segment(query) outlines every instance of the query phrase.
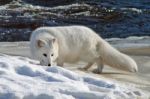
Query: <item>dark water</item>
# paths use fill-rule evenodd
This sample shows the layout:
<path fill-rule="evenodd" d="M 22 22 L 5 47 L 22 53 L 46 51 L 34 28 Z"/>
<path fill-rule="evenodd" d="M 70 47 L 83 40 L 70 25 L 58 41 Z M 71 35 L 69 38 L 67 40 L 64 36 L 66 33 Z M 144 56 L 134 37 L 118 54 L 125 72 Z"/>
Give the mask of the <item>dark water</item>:
<path fill-rule="evenodd" d="M 130 36 L 150 36 L 150 0 L 0 0 L 0 41 L 25 41 L 29 40 L 29 38 L 33 30 L 41 26 L 53 26 L 76 25 L 84 25 L 89 27 L 93 29 L 104 38 L 110 38 L 115 37 L 124 38 Z"/>

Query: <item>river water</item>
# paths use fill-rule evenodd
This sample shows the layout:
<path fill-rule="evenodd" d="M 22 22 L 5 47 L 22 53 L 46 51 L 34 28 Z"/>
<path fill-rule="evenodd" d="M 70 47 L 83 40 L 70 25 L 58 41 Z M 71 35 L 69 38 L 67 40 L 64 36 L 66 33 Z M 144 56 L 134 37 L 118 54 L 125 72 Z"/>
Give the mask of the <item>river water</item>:
<path fill-rule="evenodd" d="M 111 38 L 115 37 L 124 38 L 131 36 L 150 36 L 150 1 L 148 0 L 51 0 L 8 0 L 2 1 L 0 1 L 0 41 L 28 41 L 31 33 L 35 29 L 41 26 L 53 26 L 76 25 L 84 25 L 89 27 L 93 29 L 104 38 Z"/>

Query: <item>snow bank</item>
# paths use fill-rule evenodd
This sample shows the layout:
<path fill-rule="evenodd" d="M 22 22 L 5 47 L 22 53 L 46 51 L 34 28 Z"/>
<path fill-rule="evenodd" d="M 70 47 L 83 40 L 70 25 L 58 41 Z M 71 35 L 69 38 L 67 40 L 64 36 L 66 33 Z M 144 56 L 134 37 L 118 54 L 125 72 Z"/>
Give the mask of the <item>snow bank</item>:
<path fill-rule="evenodd" d="M 4 55 L 0 55 L 0 99 L 135 99 L 139 98 L 148 99 L 148 96 L 143 92 L 134 88 L 129 88 L 124 86 L 124 87 L 111 81 L 89 76 L 83 75 L 82 76 L 78 74 L 63 68 L 56 66 L 49 67 L 36 65 L 39 62 L 22 57 L 16 57 Z"/>

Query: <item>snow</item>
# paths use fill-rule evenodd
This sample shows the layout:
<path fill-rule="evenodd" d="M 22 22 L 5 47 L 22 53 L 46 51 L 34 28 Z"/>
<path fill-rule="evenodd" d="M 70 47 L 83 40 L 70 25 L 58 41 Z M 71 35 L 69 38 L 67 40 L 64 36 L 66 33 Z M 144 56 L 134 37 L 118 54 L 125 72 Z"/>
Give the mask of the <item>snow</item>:
<path fill-rule="evenodd" d="M 126 86 L 122 86 L 118 83 L 116 83 L 110 80 L 101 78 L 97 78 L 89 75 L 80 75 L 74 72 L 58 66 L 46 67 L 48 66 L 42 66 L 38 65 L 39 62 L 25 57 L 17 56 L 10 56 L 2 54 L 0 56 L 0 99 L 138 99 L 136 98 L 148 99 L 148 97 L 146 93 L 141 90 L 135 88 L 127 85 Z"/>

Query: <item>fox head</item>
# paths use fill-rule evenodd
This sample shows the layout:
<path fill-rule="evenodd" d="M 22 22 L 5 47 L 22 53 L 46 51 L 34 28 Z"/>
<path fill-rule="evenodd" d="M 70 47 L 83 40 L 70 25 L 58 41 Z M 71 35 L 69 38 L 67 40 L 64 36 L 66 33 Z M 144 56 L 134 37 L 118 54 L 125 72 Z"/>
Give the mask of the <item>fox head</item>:
<path fill-rule="evenodd" d="M 37 40 L 37 44 L 38 52 L 39 60 L 41 65 L 50 66 L 51 66 L 55 64 L 58 57 L 58 43 L 56 38 L 51 38 L 53 39 L 44 39 L 46 40 L 41 39 Z"/>

